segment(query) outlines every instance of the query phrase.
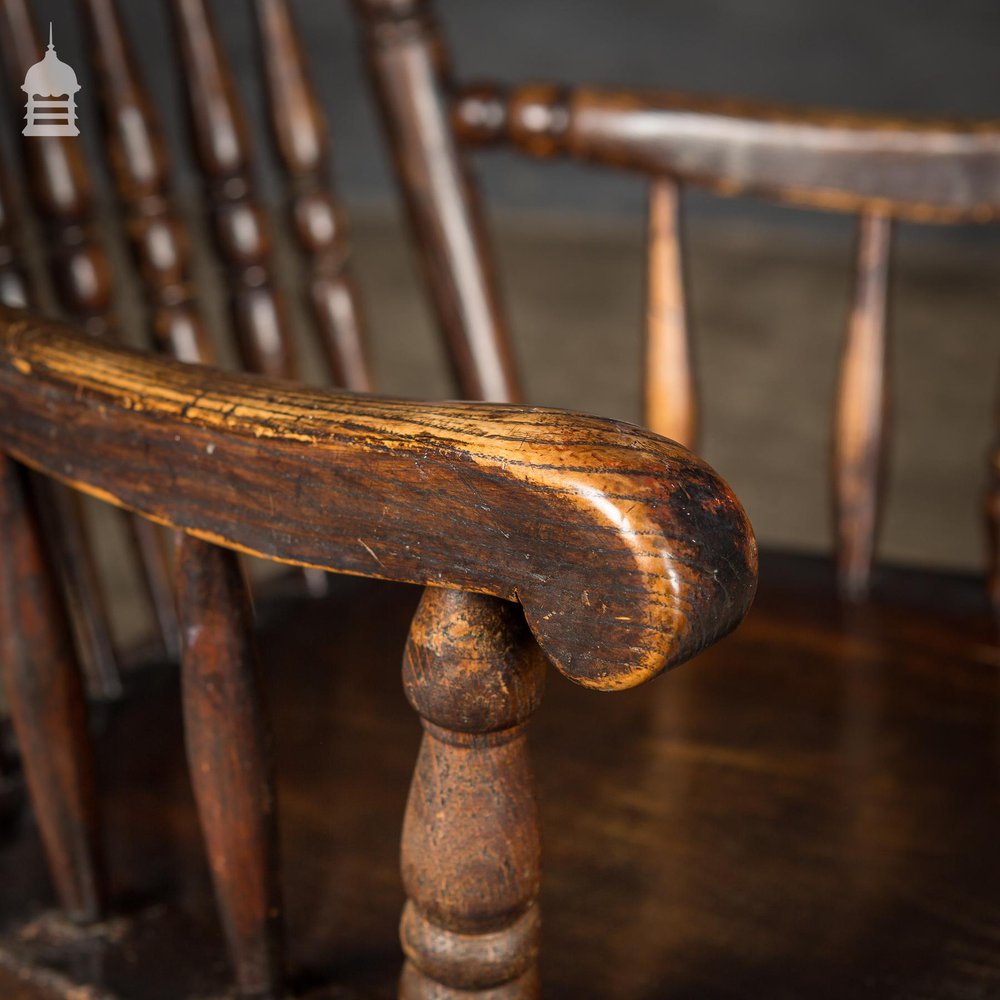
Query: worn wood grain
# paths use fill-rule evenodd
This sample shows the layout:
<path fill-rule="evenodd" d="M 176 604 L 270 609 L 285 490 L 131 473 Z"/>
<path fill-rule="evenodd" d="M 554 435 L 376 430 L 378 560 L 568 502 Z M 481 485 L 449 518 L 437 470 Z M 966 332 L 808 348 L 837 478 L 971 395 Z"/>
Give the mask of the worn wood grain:
<path fill-rule="evenodd" d="M 687 658 L 736 626 L 753 597 L 757 551 L 748 520 L 728 487 L 707 465 L 681 447 L 631 425 L 554 410 L 456 403 L 433 404 L 322 392 L 189 366 L 87 341 L 58 325 L 5 312 L 0 315 L 0 443 L 10 454 L 100 497 L 220 543 L 300 565 L 480 592 L 521 601 L 533 632 L 557 666 L 580 683 L 600 688 L 629 687 Z"/>
<path fill-rule="evenodd" d="M 540 922 L 537 901 L 541 878 L 541 857 L 535 789 L 527 745 L 527 722 L 541 702 L 546 666 L 517 606 L 490 597 L 428 588 L 415 615 L 404 656 L 403 679 L 407 697 L 422 719 L 424 734 L 409 795 L 401 848 L 402 879 L 408 898 L 401 924 L 401 939 L 406 957 L 399 994 L 405 1000 L 431 1000 L 454 991 L 483 1000 L 528 1000 L 539 995 L 537 960 Z"/>
<path fill-rule="evenodd" d="M 457 91 L 451 116 L 459 139 L 471 145 L 509 142 L 531 156 L 566 154 L 579 160 L 674 177 L 725 194 L 753 194 L 817 209 L 855 212 L 870 211 L 920 222 L 987 222 L 1000 216 L 1000 120 L 968 121 L 911 120 L 855 113 L 796 108 L 670 92 L 533 84 L 513 86 L 479 84 Z"/>

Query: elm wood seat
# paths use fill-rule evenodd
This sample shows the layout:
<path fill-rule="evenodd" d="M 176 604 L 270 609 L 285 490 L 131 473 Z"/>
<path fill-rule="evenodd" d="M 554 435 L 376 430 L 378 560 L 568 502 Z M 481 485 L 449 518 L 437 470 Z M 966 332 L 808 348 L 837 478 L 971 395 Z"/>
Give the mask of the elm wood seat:
<path fill-rule="evenodd" d="M 983 626 L 981 587 L 940 574 L 907 574 L 908 595 L 879 567 L 872 601 L 829 621 L 834 573 L 823 559 L 763 557 L 763 588 L 742 627 L 723 643 L 650 685 L 604 698 L 553 676 L 531 728 L 545 855 L 541 974 L 544 996 L 649 1000 L 673 997 L 883 998 L 992 996 L 997 990 L 997 770 L 996 653 Z M 398 831 L 421 730 L 398 688 L 399 651 L 420 596 L 416 588 L 339 579 L 327 599 L 303 604 L 290 583 L 259 602 L 258 642 L 274 729 L 281 848 L 292 984 L 302 997 L 392 997 L 398 965 L 396 931 L 404 896 L 398 875 Z M 30 937 L 0 937 L 0 985 L 10 968 L 56 971 L 114 996 L 149 999 L 222 995 L 230 983 L 195 811 L 187 787 L 179 703 L 174 672 L 140 674 L 138 693 L 118 704 L 96 746 L 114 883 L 124 895 L 160 904 L 138 910 L 112 936 L 37 922 Z M 29 829 L 0 853 L 0 914 L 45 912 L 44 863 Z M 928 595 L 950 594 L 952 602 L 929 615 Z"/>
<path fill-rule="evenodd" d="M 643 394 L 647 426 L 694 448 L 698 427 L 697 384 L 686 304 L 680 207 L 683 185 L 703 186 L 720 195 L 748 195 L 779 200 L 805 208 L 856 213 L 859 217 L 855 288 L 845 336 L 833 425 L 832 469 L 836 554 L 843 597 L 857 601 L 866 597 L 876 547 L 887 436 L 890 362 L 886 321 L 892 228 L 896 218 L 924 223 L 995 222 L 1000 216 L 1000 121 L 967 122 L 898 120 L 875 116 L 767 106 L 727 99 L 563 84 L 465 83 L 453 75 L 445 33 L 435 18 L 432 0 L 354 0 L 372 81 L 427 280 L 428 289 L 464 392 L 513 401 L 521 396 L 481 201 L 474 182 L 470 151 L 502 145 L 539 160 L 565 155 L 583 163 L 631 171 L 649 181 L 646 325 Z M 1000 618 L 1000 479 L 992 472 L 985 507 L 989 528 L 990 589 Z M 1000 463 L 1000 418 L 996 418 L 997 447 L 991 464 Z"/>
<path fill-rule="evenodd" d="M 17 460 L 76 489 L 183 532 L 178 553 L 179 614 L 184 642 L 182 690 L 189 771 L 240 996 L 277 998 L 283 991 L 270 741 L 251 634 L 252 617 L 235 550 L 302 566 L 428 585 L 409 631 L 403 670 L 405 693 L 425 725 L 402 835 L 402 879 L 408 896 L 400 933 L 406 955 L 399 996 L 537 996 L 539 845 L 525 726 L 541 700 L 546 658 L 580 685 L 609 692 L 634 687 L 696 654 L 732 630 L 746 613 L 756 585 L 756 549 L 749 523 L 729 489 L 706 464 L 675 444 L 636 427 L 562 411 L 468 403 L 422 403 L 312 390 L 107 347 L 20 311 L 0 309 L 0 445 L 5 453 L 0 481 L 0 522 L 9 541 L 0 561 L 3 678 L 36 817 L 62 907 L 76 922 L 92 922 L 106 912 L 107 893 L 81 677 L 38 522 Z"/>

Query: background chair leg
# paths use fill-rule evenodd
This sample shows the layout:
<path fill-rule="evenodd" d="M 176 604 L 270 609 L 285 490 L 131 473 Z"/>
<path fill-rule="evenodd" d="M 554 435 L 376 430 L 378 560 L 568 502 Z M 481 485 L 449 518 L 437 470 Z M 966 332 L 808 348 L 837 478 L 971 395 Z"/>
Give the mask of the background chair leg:
<path fill-rule="evenodd" d="M 281 996 L 280 896 L 277 872 L 275 805 L 269 735 L 261 698 L 259 670 L 252 639 L 252 613 L 237 554 L 185 535 L 181 538 L 178 559 L 178 593 L 184 644 L 182 678 L 184 721 L 190 773 L 218 905 L 241 997 L 262 1000 Z"/>
<path fill-rule="evenodd" d="M 99 827 L 92 755 L 88 737 L 84 685 L 60 588 L 43 543 L 39 519 L 28 490 L 26 472 L 6 457 L 0 457 L 0 527 L 3 539 L 0 556 L 0 666 L 29 791 L 52 877 L 63 909 L 72 920 L 86 922 L 99 918 L 104 910 L 105 886 L 99 848 Z"/>
<path fill-rule="evenodd" d="M 408 898 L 401 922 L 401 939 L 406 958 L 398 995 L 406 1000 L 442 1000 L 453 995 L 494 1000 L 524 1000 L 538 996 L 538 962 L 540 854 L 536 799 L 527 745 L 526 722 L 541 701 L 546 661 L 529 634 L 518 606 L 494 598 L 428 588 L 415 615 L 404 659 L 403 678 L 408 699 L 421 716 L 425 731 L 409 795 L 402 839 L 402 875 Z"/>

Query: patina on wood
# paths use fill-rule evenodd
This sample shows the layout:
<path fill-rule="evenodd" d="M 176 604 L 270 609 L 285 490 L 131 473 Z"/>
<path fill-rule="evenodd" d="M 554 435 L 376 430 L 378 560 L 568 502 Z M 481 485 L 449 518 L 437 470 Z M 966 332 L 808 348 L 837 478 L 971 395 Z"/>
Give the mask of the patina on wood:
<path fill-rule="evenodd" d="M 459 139 L 471 145 L 508 141 L 532 156 L 568 155 L 579 160 L 670 176 L 726 194 L 752 194 L 819 209 L 855 212 L 869 211 L 919 222 L 989 221 L 1000 217 L 1000 121 L 936 121 L 788 107 L 670 92 L 531 83 L 509 87 L 480 83 L 455 91 L 452 118 Z"/>
<path fill-rule="evenodd" d="M 674 443 L 630 425 L 555 410 L 468 403 L 433 404 L 317 391 L 180 364 L 88 341 L 66 328 L 0 311 L 0 445 L 37 468 L 107 500 L 222 544 L 300 565 L 473 591 L 521 601 L 535 637 L 559 668 L 581 684 L 608 689 L 632 686 L 689 657 L 735 627 L 749 606 L 755 586 L 756 548 L 746 515 L 728 487 L 705 463 Z"/>

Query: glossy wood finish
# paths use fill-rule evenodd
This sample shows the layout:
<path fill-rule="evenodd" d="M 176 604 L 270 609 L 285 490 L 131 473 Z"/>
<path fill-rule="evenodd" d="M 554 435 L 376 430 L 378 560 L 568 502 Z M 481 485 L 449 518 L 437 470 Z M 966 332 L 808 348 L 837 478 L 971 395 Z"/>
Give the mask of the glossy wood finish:
<path fill-rule="evenodd" d="M 428 588 L 416 613 L 404 656 L 403 677 L 407 698 L 422 718 L 424 732 L 408 802 L 402 841 L 402 879 L 408 898 L 399 931 L 406 959 L 398 995 L 405 1000 L 430 1000 L 454 993 L 488 1000 L 525 1000 L 539 996 L 537 960 L 540 922 L 537 903 L 541 869 L 536 797 L 527 746 L 526 722 L 540 705 L 546 665 L 517 607 L 494 598 Z"/>
<path fill-rule="evenodd" d="M 469 168 L 461 158 L 450 126 L 447 100 L 448 74 L 445 52 L 425 0 L 353 0 L 360 20 L 369 70 L 412 226 L 421 251 L 420 260 L 461 393 L 467 398 L 515 403 L 522 397 L 496 281 L 493 258 Z"/>
<path fill-rule="evenodd" d="M 241 997 L 263 1000 L 281 996 L 280 901 L 277 871 L 276 819 L 269 730 L 259 688 L 259 668 L 253 642 L 253 615 L 237 554 L 186 535 L 181 540 L 178 558 L 178 595 L 184 638 L 182 685 L 186 743 L 191 777 L 217 898 Z"/>
<path fill-rule="evenodd" d="M 133 255 L 151 315 L 153 333 L 158 347 L 181 360 L 210 362 L 214 357 L 214 350 L 195 300 L 189 235 L 171 200 L 169 159 L 157 116 L 131 53 L 115 0 L 81 0 L 99 90 L 107 160 L 122 209 Z"/>
<path fill-rule="evenodd" d="M 0 659 L 5 693 L 50 873 L 66 916 L 75 921 L 92 921 L 103 912 L 105 889 L 98 839 L 98 818 L 91 751 L 88 742 L 84 686 L 62 598 L 43 537 L 42 527 L 28 494 L 28 477 L 7 457 L 0 459 L 0 524 L 5 542 L 0 551 Z"/>
<path fill-rule="evenodd" d="M 18 459 L 103 499 L 225 545 L 281 561 L 342 572 L 451 587 L 519 600 L 537 639 L 558 668 L 583 685 L 607 689 L 630 687 L 691 656 L 735 627 L 748 608 L 755 586 L 756 547 L 747 517 L 727 486 L 705 463 L 671 442 L 627 424 L 562 411 L 468 403 L 434 404 L 320 392 L 153 358 L 83 339 L 57 324 L 29 320 L 9 311 L 0 315 L 0 445 Z"/>
<path fill-rule="evenodd" d="M 52 539 L 51 550 L 58 555 L 57 564 L 78 650 L 90 692 L 97 698 L 113 698 L 121 692 L 121 681 L 107 616 L 80 498 L 71 491 L 40 477 L 34 484 L 34 494 L 38 502 L 46 533 Z M 0 303 L 12 309 L 34 304 L 35 296 L 23 264 L 24 255 L 11 210 L 15 200 L 7 171 L 0 169 Z"/>
<path fill-rule="evenodd" d="M 886 319 L 892 222 L 886 216 L 866 215 L 859 220 L 856 283 L 842 358 L 834 430 L 833 469 L 838 562 L 842 592 L 852 600 L 862 599 L 868 592 L 881 499 L 889 389 Z"/>
<path fill-rule="evenodd" d="M 460 140 L 471 145 L 507 140 L 531 155 L 567 154 L 584 161 L 672 176 L 726 194 L 760 195 L 807 207 L 852 212 L 867 211 L 920 222 L 988 221 L 1000 217 L 1000 121 L 921 121 L 839 112 L 795 109 L 744 101 L 661 92 L 529 84 L 508 88 L 480 84 L 458 91 L 454 100 L 453 121 Z"/>
<path fill-rule="evenodd" d="M 291 227 L 307 265 L 308 299 L 319 339 L 337 385 L 356 391 L 371 391 L 374 387 L 365 334 L 361 299 L 349 268 L 350 254 L 346 215 L 330 185 L 330 136 L 327 121 L 308 74 L 305 57 L 287 0 L 256 0 L 255 7 L 264 61 L 269 118 L 277 149 L 288 179 Z"/>
<path fill-rule="evenodd" d="M 696 448 L 698 424 L 697 394 L 692 355 L 692 344 L 686 305 L 683 256 L 681 240 L 680 193 L 675 181 L 659 176 L 650 183 L 647 259 L 647 313 L 644 370 L 644 423 L 652 430 L 691 448 Z"/>
<path fill-rule="evenodd" d="M 216 249 L 225 267 L 232 323 L 245 369 L 277 377 L 295 377 L 296 371 L 295 350 L 286 305 L 273 279 L 273 240 L 269 218 L 256 197 L 253 178 L 253 157 L 250 135 L 232 75 L 205 0 L 169 0 L 183 72 L 183 85 L 194 148 L 203 176 Z"/>

